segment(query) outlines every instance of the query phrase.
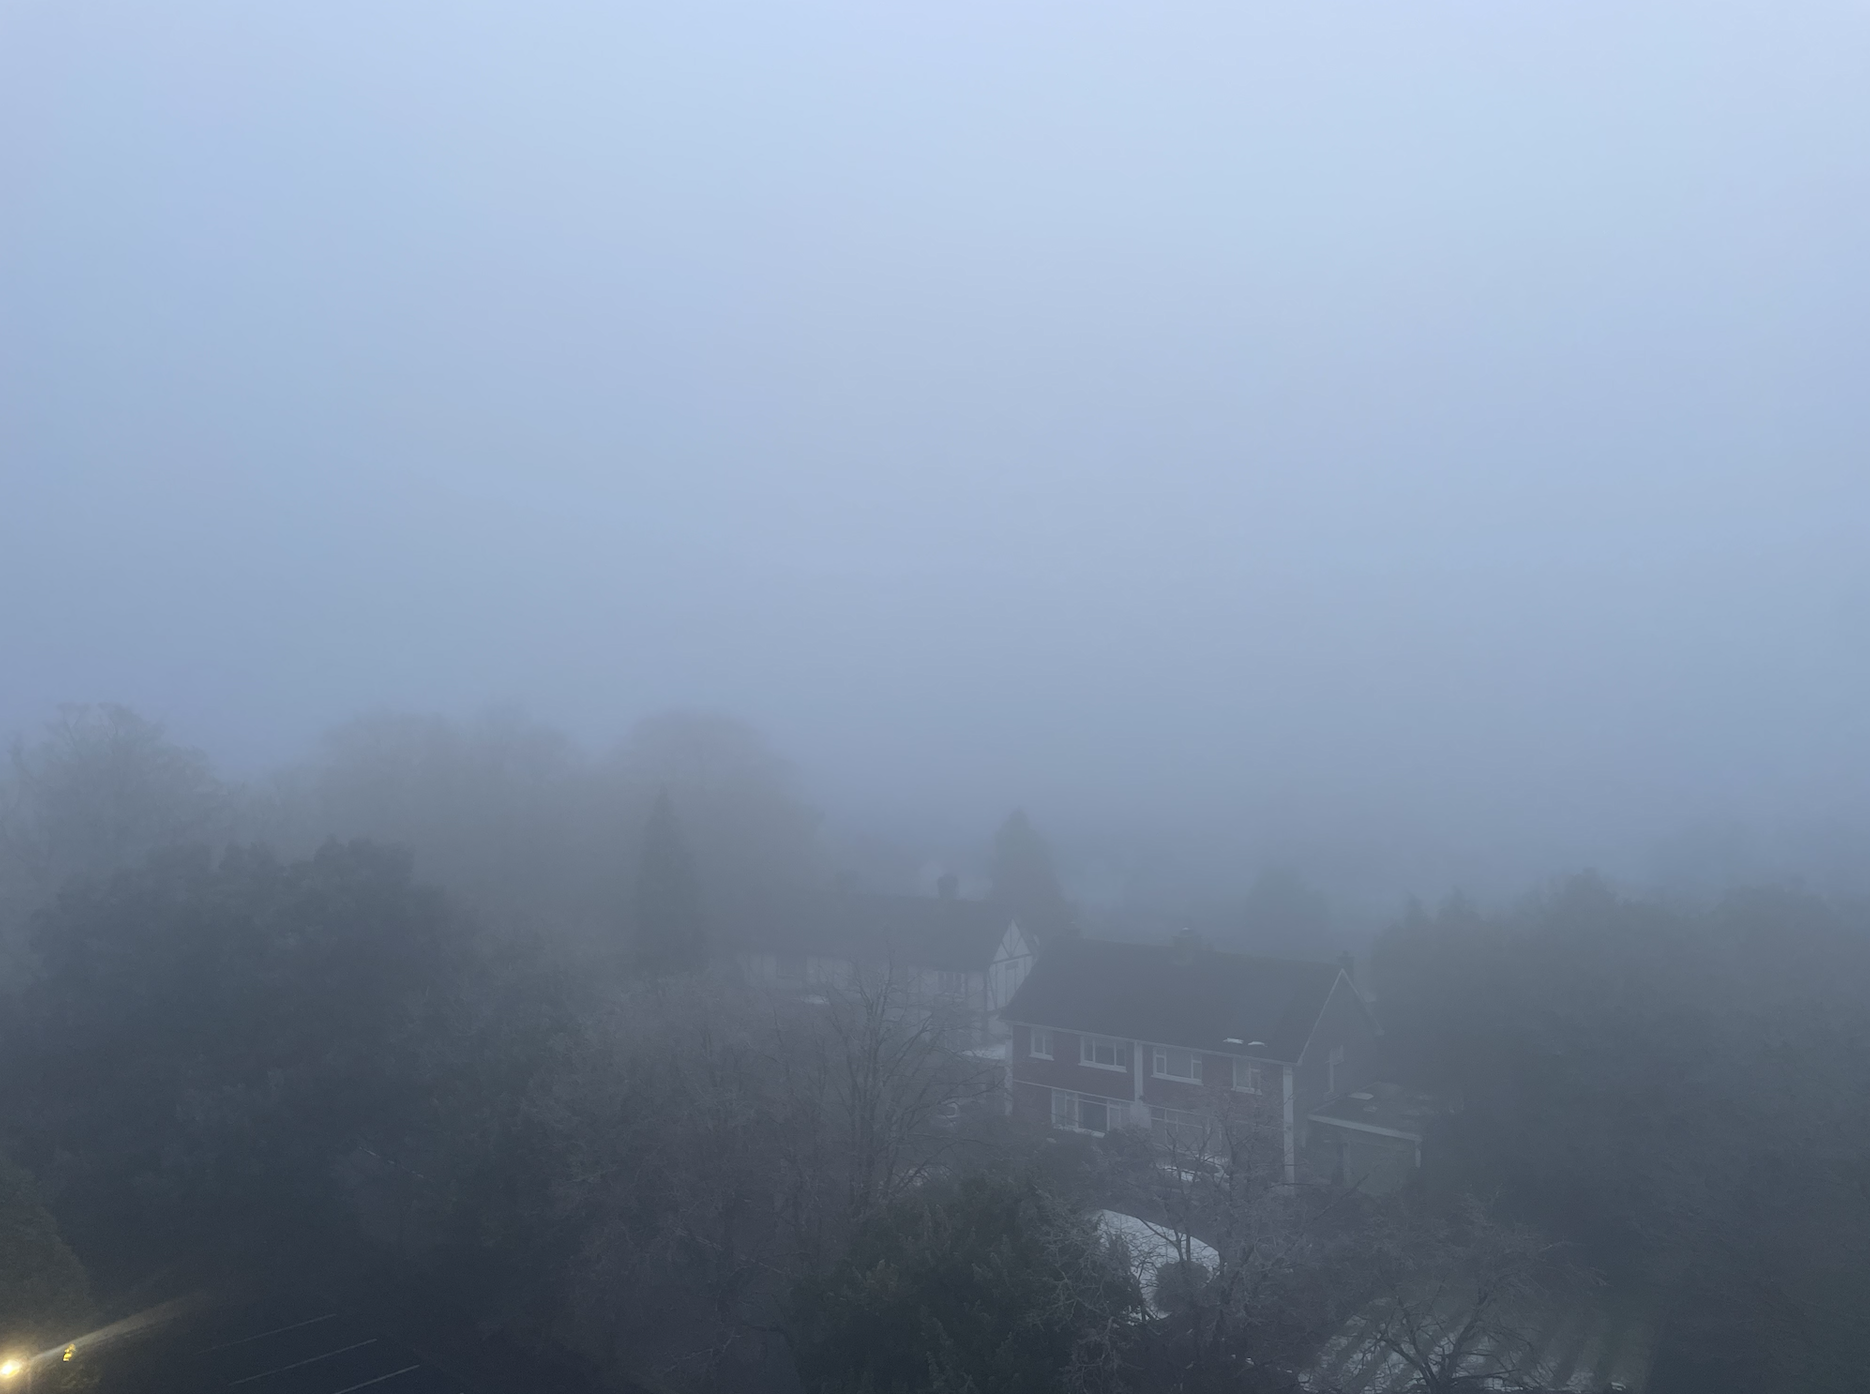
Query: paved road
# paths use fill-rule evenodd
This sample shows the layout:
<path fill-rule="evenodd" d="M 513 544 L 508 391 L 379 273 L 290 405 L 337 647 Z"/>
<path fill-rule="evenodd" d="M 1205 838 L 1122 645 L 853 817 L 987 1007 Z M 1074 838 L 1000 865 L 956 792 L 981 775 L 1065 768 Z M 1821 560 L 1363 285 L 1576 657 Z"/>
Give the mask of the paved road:
<path fill-rule="evenodd" d="M 355 1315 L 301 1299 L 271 1298 L 211 1305 L 199 1311 L 81 1351 L 80 1358 L 97 1373 L 96 1394 L 309 1394 L 466 1394 L 470 1386 L 439 1369 Z"/>

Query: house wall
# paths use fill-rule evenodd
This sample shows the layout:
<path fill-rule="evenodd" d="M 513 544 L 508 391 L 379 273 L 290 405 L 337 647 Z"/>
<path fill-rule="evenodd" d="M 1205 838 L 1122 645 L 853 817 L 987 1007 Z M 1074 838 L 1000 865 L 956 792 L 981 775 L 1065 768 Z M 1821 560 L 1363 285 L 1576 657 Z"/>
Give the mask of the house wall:
<path fill-rule="evenodd" d="M 1216 1088 L 1233 1091 L 1233 1056 L 1208 1053 L 1202 1055 L 1202 1081 L 1198 1083 L 1153 1074 L 1153 1043 L 1142 1043 L 1143 1077 L 1140 1097 L 1147 1103 L 1176 1108 L 1191 1109 L 1200 1107 L 1203 1100 Z M 1276 1097 L 1280 1091 L 1281 1063 L 1267 1059 L 1258 1059 L 1261 1071 L 1263 1092 L 1269 1097 Z M 1242 1097 L 1255 1097 L 1250 1091 L 1239 1090 Z"/>
<path fill-rule="evenodd" d="M 1014 1115 L 1038 1122 L 1050 1122 L 1050 1090 L 1064 1089 L 1093 1095 L 1194 1112 L 1211 1106 L 1214 1087 L 1232 1090 L 1233 1056 L 1203 1053 L 1203 1081 L 1196 1083 L 1153 1074 L 1153 1043 L 1128 1041 L 1132 1066 L 1128 1072 L 1082 1063 L 1080 1033 L 1053 1030 L 1054 1058 L 1049 1060 L 1031 1055 L 1031 1027 L 1022 1024 L 1011 1027 L 1011 1072 Z M 1240 1090 L 1241 1099 L 1261 1097 L 1276 1103 L 1281 1099 L 1283 1067 L 1278 1061 L 1260 1059 L 1264 1093 L 1258 1096 Z M 1139 1113 L 1131 1120 L 1139 1125 L 1147 1121 L 1147 1113 Z"/>
<path fill-rule="evenodd" d="M 1008 927 L 985 977 L 985 1011 L 998 1014 L 1008 1004 L 1031 968 L 1035 957 L 1034 949 L 1016 922 Z"/>
<path fill-rule="evenodd" d="M 1306 1147 L 1307 1164 L 1316 1174 L 1354 1185 L 1367 1194 L 1380 1194 L 1396 1189 L 1408 1181 L 1417 1167 L 1419 1148 L 1417 1141 L 1319 1123 L 1313 1123 Z"/>
<path fill-rule="evenodd" d="M 743 972 L 757 980 L 805 985 L 845 985 L 852 981 L 855 966 L 850 960 L 801 955 L 781 955 L 770 952 L 739 952 L 735 957 Z"/>
<path fill-rule="evenodd" d="M 1380 1034 L 1371 1015 L 1346 976 L 1339 976 L 1294 1071 L 1294 1109 L 1303 1141 L 1306 1115 L 1330 1098 L 1368 1083 L 1374 1064 L 1375 1044 Z M 1345 1063 L 1339 1067 L 1334 1091 L 1330 1058 L 1333 1047 L 1344 1047 Z"/>
<path fill-rule="evenodd" d="M 1373 1076 L 1380 1030 L 1347 976 L 1338 976 L 1298 1062 L 1290 1065 L 1256 1056 L 1262 1072 L 1262 1095 L 1242 1094 L 1243 1098 L 1263 1097 L 1283 1115 L 1288 1177 L 1292 1177 L 1300 1151 L 1314 1165 L 1350 1156 L 1350 1164 L 1374 1178 L 1388 1175 L 1395 1165 L 1394 1149 L 1357 1140 L 1348 1146 L 1336 1137 L 1317 1140 L 1330 1156 L 1307 1144 L 1313 1127 L 1306 1116 L 1330 1098 L 1367 1084 Z M 1031 1027 L 1023 1023 L 1010 1025 L 1010 1074 L 1013 1112 L 1023 1119 L 1050 1124 L 1052 1090 L 1059 1089 L 1135 1102 L 1131 1122 L 1147 1123 L 1149 1105 L 1197 1112 L 1210 1104 L 1215 1087 L 1232 1089 L 1233 1056 L 1203 1053 L 1203 1079 L 1200 1083 L 1156 1076 L 1153 1072 L 1153 1043 L 1130 1041 L 1131 1066 L 1128 1072 L 1082 1063 L 1079 1033 L 1054 1030 L 1052 1060 L 1031 1055 Z M 1332 1051 L 1340 1046 L 1345 1054 L 1333 1077 Z"/>
<path fill-rule="evenodd" d="M 1014 1084 L 1014 1114 L 1033 1121 L 1050 1123 L 1050 1089 L 1064 1089 L 1119 1100 L 1133 1100 L 1136 1096 L 1134 1043 L 1131 1043 L 1132 1064 L 1129 1070 L 1117 1070 L 1082 1063 L 1080 1033 L 1053 1030 L 1054 1058 L 1049 1060 L 1030 1054 L 1031 1028 L 1020 1023 L 1011 1027 L 1011 1073 Z"/>

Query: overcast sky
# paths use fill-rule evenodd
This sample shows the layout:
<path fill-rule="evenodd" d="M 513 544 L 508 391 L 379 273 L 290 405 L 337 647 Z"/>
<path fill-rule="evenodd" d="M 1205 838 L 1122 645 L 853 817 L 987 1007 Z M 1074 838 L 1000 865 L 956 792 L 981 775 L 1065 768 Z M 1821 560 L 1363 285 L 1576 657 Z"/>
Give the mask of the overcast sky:
<path fill-rule="evenodd" d="M 30 729 L 61 700 L 124 700 L 244 772 L 300 755 L 322 728 L 365 706 L 467 711 L 513 700 L 597 745 L 668 704 L 724 706 L 758 723 L 849 816 L 983 816 L 1021 800 L 1055 827 L 1206 828 L 1224 845 L 1408 842 L 1557 869 L 1708 822 L 1787 826 L 1862 815 L 1870 771 L 1870 3 L 1577 3 L 695 3 L 0 3 L 0 730 Z"/>

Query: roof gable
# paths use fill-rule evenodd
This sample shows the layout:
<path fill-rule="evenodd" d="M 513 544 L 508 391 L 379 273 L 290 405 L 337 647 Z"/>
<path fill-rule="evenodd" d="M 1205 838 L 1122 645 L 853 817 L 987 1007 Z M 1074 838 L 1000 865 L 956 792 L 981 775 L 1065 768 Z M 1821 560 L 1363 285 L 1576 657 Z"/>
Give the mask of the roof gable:
<path fill-rule="evenodd" d="M 1017 920 L 1009 919 L 1005 932 L 995 952 L 993 961 L 998 962 L 1032 956 L 1037 952 L 1032 939 Z"/>
<path fill-rule="evenodd" d="M 1235 954 L 1206 948 L 1189 951 L 1169 946 L 1077 940 L 1052 944 L 1041 955 L 1002 1015 L 1013 1021 L 1223 1053 L 1297 1061 L 1342 971 L 1338 965 Z"/>

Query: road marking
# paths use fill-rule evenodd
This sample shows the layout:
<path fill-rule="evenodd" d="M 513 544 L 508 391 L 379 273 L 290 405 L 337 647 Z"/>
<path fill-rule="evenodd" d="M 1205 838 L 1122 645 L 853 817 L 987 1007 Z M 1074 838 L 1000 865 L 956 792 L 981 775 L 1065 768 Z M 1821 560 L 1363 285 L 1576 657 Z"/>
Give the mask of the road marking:
<path fill-rule="evenodd" d="M 309 1358 L 270 1370 L 229 1382 L 230 1388 L 304 1366 L 376 1343 L 377 1337 L 368 1339 Z"/>
<path fill-rule="evenodd" d="M 334 1312 L 233 1341 L 210 1347 L 205 1354 L 230 1348 L 328 1320 L 336 1316 Z"/>
<path fill-rule="evenodd" d="M 377 1384 L 421 1368 L 419 1363 L 343 1388 L 332 1394 L 348 1394 L 371 1385 Z"/>

